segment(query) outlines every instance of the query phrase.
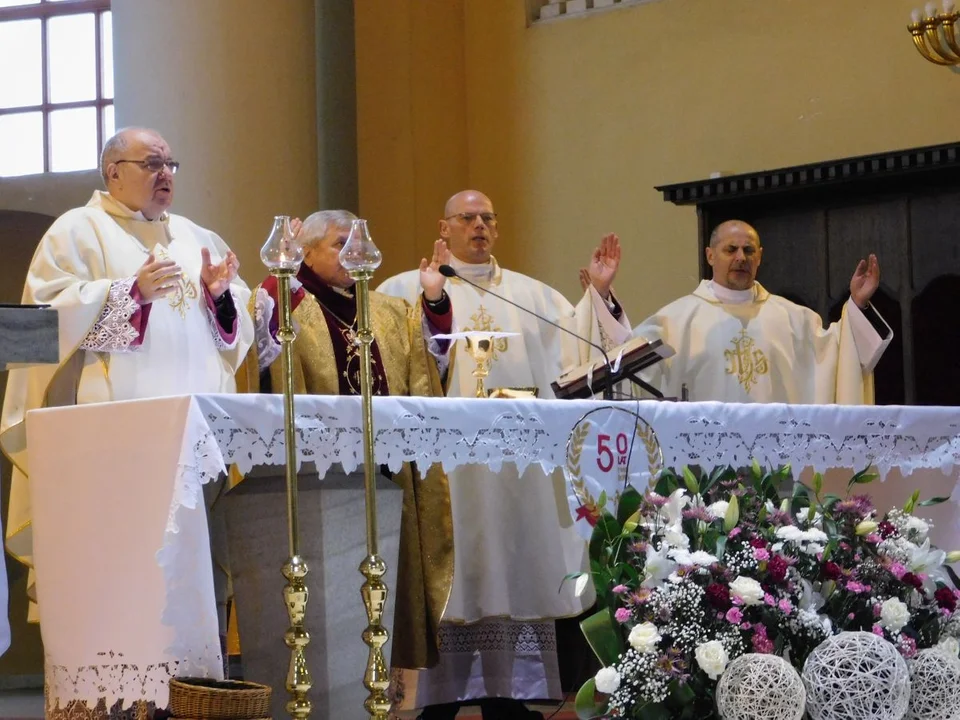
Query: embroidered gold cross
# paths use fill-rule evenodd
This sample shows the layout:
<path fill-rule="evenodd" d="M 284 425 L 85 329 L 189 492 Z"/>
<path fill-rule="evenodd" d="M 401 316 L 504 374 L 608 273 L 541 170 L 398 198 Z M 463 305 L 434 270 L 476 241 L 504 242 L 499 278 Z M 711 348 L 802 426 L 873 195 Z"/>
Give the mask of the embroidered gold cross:
<path fill-rule="evenodd" d="M 168 300 L 170 307 L 179 313 L 182 319 L 185 319 L 187 310 L 189 309 L 189 301 L 197 299 L 199 294 L 196 286 L 193 281 L 188 279 L 181 273 L 179 281 L 175 289 L 169 296 Z M 167 260 L 170 256 L 162 248 L 157 255 L 157 260 Z"/>
<path fill-rule="evenodd" d="M 495 320 L 481 304 L 476 313 L 470 316 L 471 326 L 465 329 L 465 331 L 501 332 L 501 328 L 494 324 Z M 498 353 L 505 353 L 508 348 L 508 338 L 496 338 L 493 342 L 494 351 L 491 357 L 491 362 L 497 359 Z"/>
<path fill-rule="evenodd" d="M 727 374 L 736 375 L 739 382 L 747 392 L 759 381 L 759 376 L 769 374 L 769 365 L 765 354 L 755 346 L 754 340 L 747 335 L 745 327 L 737 337 L 733 338 L 731 342 L 733 349 L 724 351 L 725 360 L 729 363 L 726 369 Z"/>

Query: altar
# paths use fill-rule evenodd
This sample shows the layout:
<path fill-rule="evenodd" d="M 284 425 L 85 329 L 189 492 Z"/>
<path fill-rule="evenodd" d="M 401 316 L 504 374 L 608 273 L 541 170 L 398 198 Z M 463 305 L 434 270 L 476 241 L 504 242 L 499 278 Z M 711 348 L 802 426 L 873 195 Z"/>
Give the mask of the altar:
<path fill-rule="evenodd" d="M 233 464 L 243 471 L 284 462 L 282 397 L 269 395 L 198 395 L 38 410 L 27 415 L 33 519 L 34 557 L 44 645 L 48 709 L 66 707 L 71 701 L 126 707 L 139 700 L 166 706 L 168 678 L 177 675 L 223 676 L 203 488 Z M 624 412 L 642 440 L 637 450 L 663 467 L 735 465 L 792 466 L 795 472 L 860 470 L 872 464 L 884 479 L 868 487 L 881 512 L 904 501 L 918 488 L 923 497 L 951 496 L 952 502 L 922 510 L 934 521 L 933 541 L 948 550 L 960 549 L 955 502 L 960 501 L 960 412 L 956 408 L 745 405 L 710 403 L 628 402 L 380 397 L 373 400 L 377 463 L 397 470 L 404 461 L 416 461 L 421 468 L 440 462 L 445 469 L 476 462 L 496 469 L 504 463 L 570 471 L 571 432 L 587 418 Z M 296 401 L 299 461 L 313 464 L 321 477 L 337 464 L 349 474 L 361 463 L 363 448 L 360 397 L 301 396 Z M 602 433 L 592 447 L 600 468 L 606 448 Z M 345 587 L 355 586 L 358 606 L 361 576 L 344 578 Z M 571 515 L 578 518 L 579 493 L 570 492 Z M 274 595 L 278 604 L 283 581 L 278 573 Z M 609 439 L 613 468 L 618 438 Z M 302 531 L 309 532 L 309 519 L 301 518 Z"/>

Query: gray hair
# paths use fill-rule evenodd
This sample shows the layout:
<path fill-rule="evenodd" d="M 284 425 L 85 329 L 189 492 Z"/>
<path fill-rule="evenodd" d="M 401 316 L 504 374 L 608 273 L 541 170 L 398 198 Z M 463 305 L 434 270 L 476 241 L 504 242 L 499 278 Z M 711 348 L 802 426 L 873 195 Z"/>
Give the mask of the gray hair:
<path fill-rule="evenodd" d="M 155 134 L 159 134 L 154 130 L 149 128 L 132 126 L 119 129 L 115 134 L 106 141 L 102 150 L 100 160 L 100 173 L 106 188 L 108 181 L 107 170 L 108 166 L 120 159 L 123 154 L 125 154 L 130 144 L 130 137 L 133 133 L 140 132 L 145 132 Z"/>
<path fill-rule="evenodd" d="M 315 245 L 333 228 L 349 228 L 357 216 L 347 210 L 335 209 L 315 212 L 310 215 L 303 221 L 301 233 L 303 245 L 310 247 Z"/>

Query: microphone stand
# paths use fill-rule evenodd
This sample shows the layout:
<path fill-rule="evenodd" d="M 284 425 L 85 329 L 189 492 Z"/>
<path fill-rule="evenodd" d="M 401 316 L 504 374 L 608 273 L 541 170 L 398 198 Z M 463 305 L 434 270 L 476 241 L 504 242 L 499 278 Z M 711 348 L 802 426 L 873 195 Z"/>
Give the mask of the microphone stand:
<path fill-rule="evenodd" d="M 459 274 L 452 266 L 444 264 L 439 266 L 439 272 L 447 278 L 457 278 L 468 284 L 501 300 L 579 340 L 587 344 L 601 353 L 607 366 L 608 374 L 608 381 L 603 390 L 603 400 L 612 401 L 614 393 L 613 388 L 621 379 L 619 370 L 615 371 L 606 351 L 599 345 L 585 338 L 555 322 L 546 318 L 491 290 L 478 284 Z"/>

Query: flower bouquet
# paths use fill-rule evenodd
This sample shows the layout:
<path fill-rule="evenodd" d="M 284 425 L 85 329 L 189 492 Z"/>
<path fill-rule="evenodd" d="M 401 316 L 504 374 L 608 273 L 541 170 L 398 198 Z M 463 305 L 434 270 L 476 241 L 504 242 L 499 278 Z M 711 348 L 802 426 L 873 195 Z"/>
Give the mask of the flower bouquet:
<path fill-rule="evenodd" d="M 955 559 L 929 546 L 929 524 L 912 515 L 918 495 L 904 507 L 878 518 L 869 498 L 848 493 L 876 477 L 864 470 L 849 480 L 847 498 L 823 493 L 821 476 L 815 474 L 812 486 L 793 483 L 789 466 L 765 473 L 756 463 L 750 469 L 717 468 L 710 471 L 662 471 L 653 489 L 643 493 L 628 487 L 620 497 L 616 516 L 605 511 L 596 518 L 589 549 L 591 572 L 569 576 L 582 591 L 592 576 L 600 610 L 581 625 L 592 648 L 605 667 L 581 688 L 576 701 L 578 716 L 698 720 L 718 717 L 714 698 L 718 680 L 731 660 L 746 653 L 772 653 L 784 658 L 799 671 L 812 650 L 830 635 L 843 630 L 868 630 L 889 639 L 907 658 L 919 648 L 941 645 L 957 656 L 960 627 L 956 591 L 948 586 L 952 572 L 944 562 Z M 945 501 L 935 498 L 919 505 Z"/>

